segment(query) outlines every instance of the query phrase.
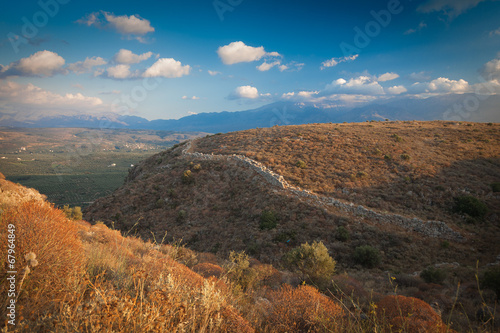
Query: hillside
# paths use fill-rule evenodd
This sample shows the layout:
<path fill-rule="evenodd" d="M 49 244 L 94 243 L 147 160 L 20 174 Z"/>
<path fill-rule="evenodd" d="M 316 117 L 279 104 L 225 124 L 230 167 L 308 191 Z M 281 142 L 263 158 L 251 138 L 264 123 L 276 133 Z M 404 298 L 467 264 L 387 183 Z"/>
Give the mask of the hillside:
<path fill-rule="evenodd" d="M 279 271 L 271 266 L 249 258 L 243 253 L 232 253 L 227 259 L 207 253 L 197 253 L 176 244 L 169 245 L 162 242 L 146 242 L 111 229 L 100 223 L 92 225 L 82 220 L 72 220 L 34 191 L 4 180 L 0 173 L 0 236 L 10 241 L 0 243 L 0 261 L 2 265 L 19 271 L 13 283 L 12 273 L 1 275 L 0 303 L 10 305 L 1 311 L 4 318 L 0 325 L 3 331 L 20 332 L 220 332 L 365 332 L 397 330 L 401 332 L 454 332 L 435 309 L 421 300 L 413 297 L 375 294 L 368 298 L 368 291 L 355 279 L 344 274 L 332 277 L 337 283 L 335 288 L 319 290 L 313 286 L 300 283 L 301 275 L 288 271 Z M 457 327 L 479 327 L 483 330 L 496 328 L 493 323 L 471 323 L 466 316 Z M 14 243 L 15 251 L 7 252 L 7 245 Z M 318 260 L 313 269 L 324 269 Z M 336 263 L 326 254 L 332 266 Z M 490 311 L 485 315 L 496 315 Z M 427 284 L 420 282 L 424 289 Z"/>

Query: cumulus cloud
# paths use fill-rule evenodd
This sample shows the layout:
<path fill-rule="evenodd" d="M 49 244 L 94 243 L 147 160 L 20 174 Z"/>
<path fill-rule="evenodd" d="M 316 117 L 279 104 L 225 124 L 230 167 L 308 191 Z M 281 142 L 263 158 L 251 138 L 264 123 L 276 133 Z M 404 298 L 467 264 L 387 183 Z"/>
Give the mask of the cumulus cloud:
<path fill-rule="evenodd" d="M 282 56 L 277 52 L 273 52 L 267 53 L 263 46 L 257 47 L 248 46 L 241 41 L 236 41 L 224 46 L 219 47 L 217 51 L 218 55 L 224 64 L 229 65 L 244 62 L 250 62 L 257 61 L 261 59 L 265 56 L 274 57 L 278 57 Z"/>
<path fill-rule="evenodd" d="M 185 100 L 199 100 L 200 98 L 196 96 L 188 97 L 190 96 L 182 96 L 182 99 Z"/>
<path fill-rule="evenodd" d="M 93 67 L 100 66 L 107 64 L 107 61 L 100 57 L 94 57 L 90 58 L 88 57 L 83 61 L 81 61 L 73 63 L 68 65 L 68 69 L 78 74 L 83 74 L 81 73 L 89 72 Z"/>
<path fill-rule="evenodd" d="M 6 66 L 1 66 L 0 73 L 0 77 L 15 76 L 34 76 L 47 77 L 55 74 L 64 72 L 63 67 L 65 63 L 64 59 L 56 53 L 44 50 L 35 53 L 27 58 L 23 58 Z"/>
<path fill-rule="evenodd" d="M 147 52 L 140 55 L 134 54 L 132 51 L 124 49 L 120 49 L 118 53 L 113 58 L 116 63 L 123 64 L 135 64 L 141 62 L 150 58 L 153 54 L 152 52 Z"/>
<path fill-rule="evenodd" d="M 178 78 L 189 74 L 192 68 L 188 65 L 183 66 L 181 62 L 176 60 L 172 58 L 160 58 L 150 67 L 143 73 L 143 77 L 157 77 L 174 78 Z"/>
<path fill-rule="evenodd" d="M 486 63 L 483 67 L 481 71 L 482 75 L 488 80 L 500 80 L 500 58 L 498 59 L 494 59 Z"/>
<path fill-rule="evenodd" d="M 492 36 L 496 36 L 494 35 L 500 36 L 500 28 L 497 29 L 492 31 L 490 31 L 489 35 Z"/>
<path fill-rule="evenodd" d="M 357 54 L 354 55 L 337 58 L 332 58 L 323 62 L 321 65 L 320 69 L 323 70 L 330 67 L 333 67 L 339 64 L 340 63 L 349 61 L 353 61 L 358 58 L 359 55 Z"/>
<path fill-rule="evenodd" d="M 126 15 L 118 16 L 108 12 L 102 11 L 89 14 L 85 17 L 76 21 L 78 23 L 99 28 L 109 28 L 114 30 L 121 34 L 130 38 L 136 39 L 141 42 L 146 42 L 144 35 L 150 32 L 154 32 L 156 30 L 151 25 L 150 21 L 137 15 L 132 15 L 128 16 Z"/>
<path fill-rule="evenodd" d="M 347 80 L 340 78 L 334 81 L 330 84 L 326 86 L 325 91 L 330 94 L 334 93 L 345 94 L 355 94 L 378 95 L 384 95 L 384 89 L 379 83 L 368 76 L 360 76 L 358 77 Z"/>
<path fill-rule="evenodd" d="M 255 99 L 259 97 L 259 94 L 257 88 L 248 85 L 246 86 L 241 86 L 236 88 L 228 97 L 228 99 L 234 100 L 235 99 Z"/>
<path fill-rule="evenodd" d="M 429 94 L 433 95 L 454 93 L 455 94 L 461 94 L 472 91 L 470 86 L 468 82 L 462 79 L 456 80 L 452 80 L 442 77 L 440 77 L 429 82 L 424 82 L 422 83 L 418 82 L 413 84 L 410 88 L 410 92 L 417 94 Z"/>
<path fill-rule="evenodd" d="M 377 78 L 377 81 L 382 82 L 393 80 L 399 78 L 399 75 L 396 73 L 389 72 L 381 75 Z"/>
<path fill-rule="evenodd" d="M 265 62 L 260 65 L 256 67 L 259 71 L 267 71 L 274 67 L 279 65 L 282 63 L 279 61 L 275 61 L 270 63 L 266 62 Z"/>
<path fill-rule="evenodd" d="M 388 93 L 395 95 L 401 94 L 407 92 L 407 90 L 404 86 L 400 85 L 398 86 L 388 87 L 387 89 Z"/>
<path fill-rule="evenodd" d="M 45 90 L 30 83 L 25 85 L 9 81 L 0 84 L 0 108 L 3 113 L 11 113 L 15 116 L 26 116 L 27 113 L 31 115 L 35 113 L 38 117 L 42 114 L 49 115 L 61 114 L 66 115 L 71 111 L 82 113 L 102 112 L 105 106 L 100 98 L 86 96 L 80 93 L 72 94 L 69 93 L 62 95 Z M 10 109 L 12 105 L 15 105 L 14 109 Z"/>
<path fill-rule="evenodd" d="M 132 74 L 130 71 L 130 65 L 121 64 L 111 67 L 107 68 L 106 73 L 107 73 L 107 77 L 117 79 L 124 79 L 128 78 L 132 76 Z"/>
<path fill-rule="evenodd" d="M 424 13 L 437 12 L 441 12 L 445 14 L 450 20 L 460 15 L 470 9 L 476 7 L 479 3 L 490 0 L 428 0 L 422 4 L 417 7 L 417 11 Z"/>

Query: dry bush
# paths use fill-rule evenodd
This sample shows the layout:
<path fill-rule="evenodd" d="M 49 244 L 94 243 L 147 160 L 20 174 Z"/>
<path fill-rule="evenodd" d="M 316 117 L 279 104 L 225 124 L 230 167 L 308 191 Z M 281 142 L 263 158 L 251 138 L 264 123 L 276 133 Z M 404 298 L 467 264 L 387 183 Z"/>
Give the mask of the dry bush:
<path fill-rule="evenodd" d="M 391 296 L 384 297 L 377 305 L 377 314 L 380 321 L 392 325 L 392 331 L 402 331 L 410 333 L 425 332 L 453 332 L 442 321 L 439 315 L 434 311 L 430 305 L 421 300 L 415 298 L 402 296 L 401 295 L 395 296 Z"/>
<path fill-rule="evenodd" d="M 24 255 L 30 252 L 35 253 L 38 264 L 25 279 L 19 298 L 19 305 L 25 305 L 24 317 L 36 316 L 42 306 L 53 299 L 57 299 L 67 292 L 74 291 L 84 271 L 85 259 L 82 245 L 77 235 L 77 226 L 66 218 L 63 212 L 54 208 L 50 204 L 40 201 L 30 201 L 22 203 L 18 206 L 7 209 L 2 215 L 0 231 L 0 237 L 6 241 L 7 226 L 12 223 L 15 227 L 16 270 L 21 271 L 26 264 L 23 259 Z M 7 242 L 0 242 L 0 256 L 2 264 L 6 262 L 7 250 Z M 6 295 L 2 290 L 2 304 Z"/>
<path fill-rule="evenodd" d="M 267 319 L 267 325 L 271 332 L 339 332 L 343 330 L 340 324 L 343 312 L 339 305 L 335 303 L 327 297 L 318 292 L 316 288 L 305 285 L 300 286 L 295 289 L 287 285 L 276 291 L 271 291 L 268 296 L 272 305 L 272 309 Z"/>
<path fill-rule="evenodd" d="M 224 271 L 220 266 L 214 264 L 208 263 L 201 263 L 194 266 L 193 266 L 192 270 L 197 273 L 206 278 L 210 277 L 214 277 L 219 278 L 223 275 Z"/>

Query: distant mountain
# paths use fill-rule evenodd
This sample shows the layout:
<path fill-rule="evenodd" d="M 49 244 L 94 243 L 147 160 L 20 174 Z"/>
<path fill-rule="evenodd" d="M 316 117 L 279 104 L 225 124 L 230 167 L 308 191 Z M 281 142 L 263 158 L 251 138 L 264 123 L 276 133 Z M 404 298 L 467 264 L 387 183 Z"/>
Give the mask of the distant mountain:
<path fill-rule="evenodd" d="M 43 117 L 38 119 L 18 119 L 12 118 L 7 115 L 0 114 L 0 126 L 23 127 L 62 127 L 95 128 L 118 128 L 187 131 L 199 131 L 212 133 L 237 131 L 260 127 L 270 127 L 276 125 L 296 125 L 314 123 L 341 122 L 362 122 L 372 120 L 457 120 L 483 122 L 500 122 L 500 96 L 494 95 L 480 100 L 475 94 L 456 94 L 439 96 L 422 99 L 403 97 L 397 97 L 389 100 L 376 102 L 356 108 L 325 108 L 312 103 L 276 102 L 256 109 L 234 112 L 223 112 L 203 113 L 176 119 L 164 120 L 160 119 L 151 121 L 137 116 L 122 116 L 112 113 L 99 116 L 88 115 Z"/>

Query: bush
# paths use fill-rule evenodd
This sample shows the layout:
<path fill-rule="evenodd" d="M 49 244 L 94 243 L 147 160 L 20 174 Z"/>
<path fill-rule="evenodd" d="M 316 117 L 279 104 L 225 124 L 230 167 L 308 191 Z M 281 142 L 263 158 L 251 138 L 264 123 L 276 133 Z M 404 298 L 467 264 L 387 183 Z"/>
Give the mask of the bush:
<path fill-rule="evenodd" d="M 270 303 L 268 307 L 270 314 L 266 319 L 267 325 L 272 332 L 334 332 L 338 331 L 340 319 L 344 315 L 340 306 L 324 295 L 321 294 L 316 288 L 309 286 L 300 286 L 295 289 L 288 285 L 286 285 L 279 290 L 270 292 L 269 297 Z"/>
<path fill-rule="evenodd" d="M 368 245 L 356 247 L 354 254 L 354 261 L 359 264 L 365 267 L 369 268 L 373 268 L 379 265 L 381 261 L 380 254 L 378 250 Z"/>
<path fill-rule="evenodd" d="M 327 249 L 323 243 L 314 241 L 312 244 L 305 243 L 293 249 L 286 254 L 284 258 L 285 264 L 290 268 L 299 272 L 307 279 L 314 283 L 322 284 L 328 282 L 334 274 L 336 262 L 333 259 L 329 254 Z"/>
<path fill-rule="evenodd" d="M 83 216 L 82 214 L 81 207 L 77 206 L 72 208 L 69 207 L 69 205 L 64 205 L 63 207 L 63 211 L 65 215 L 68 219 L 77 220 L 82 220 Z"/>
<path fill-rule="evenodd" d="M 182 176 L 182 182 L 185 184 L 190 184 L 194 182 L 194 179 L 191 171 L 189 170 L 185 170 Z"/>
<path fill-rule="evenodd" d="M 401 154 L 400 156 L 402 160 L 410 160 L 411 158 L 409 154 Z"/>
<path fill-rule="evenodd" d="M 280 232 L 277 236 L 272 239 L 277 242 L 290 243 L 294 243 L 296 239 L 297 232 L 293 230 L 291 231 L 284 231 Z"/>
<path fill-rule="evenodd" d="M 490 185 L 492 189 L 493 192 L 495 193 L 500 192 L 500 182 L 495 182 Z"/>
<path fill-rule="evenodd" d="M 498 299 L 500 299 L 500 266 L 497 266 L 492 268 L 485 272 L 480 281 L 481 288 L 485 288 L 493 290 L 496 294 Z"/>
<path fill-rule="evenodd" d="M 350 239 L 350 235 L 348 230 L 344 227 L 343 226 L 339 226 L 336 231 L 336 233 L 335 238 L 340 241 L 343 242 L 345 242 L 349 240 Z"/>
<path fill-rule="evenodd" d="M 384 159 L 387 160 L 391 160 L 392 158 L 392 156 L 388 154 L 386 154 L 385 156 L 384 154 Z"/>
<path fill-rule="evenodd" d="M 420 277 L 427 283 L 432 283 L 441 284 L 445 280 L 447 276 L 447 272 L 445 271 L 431 266 L 425 269 L 420 273 Z"/>
<path fill-rule="evenodd" d="M 266 210 L 261 213 L 259 227 L 262 230 L 269 230 L 273 229 L 277 227 L 277 217 L 274 211 Z"/>
<path fill-rule="evenodd" d="M 454 204 L 453 211 L 457 213 L 464 214 L 474 217 L 482 218 L 487 214 L 488 208 L 486 204 L 480 200 L 472 196 L 460 196 L 454 198 Z"/>
<path fill-rule="evenodd" d="M 395 139 L 396 142 L 401 142 L 404 140 L 397 134 L 393 134 L 391 137 Z"/>
<path fill-rule="evenodd" d="M 296 163 L 296 166 L 302 169 L 305 169 L 307 165 L 306 164 L 304 161 L 300 160 Z"/>

